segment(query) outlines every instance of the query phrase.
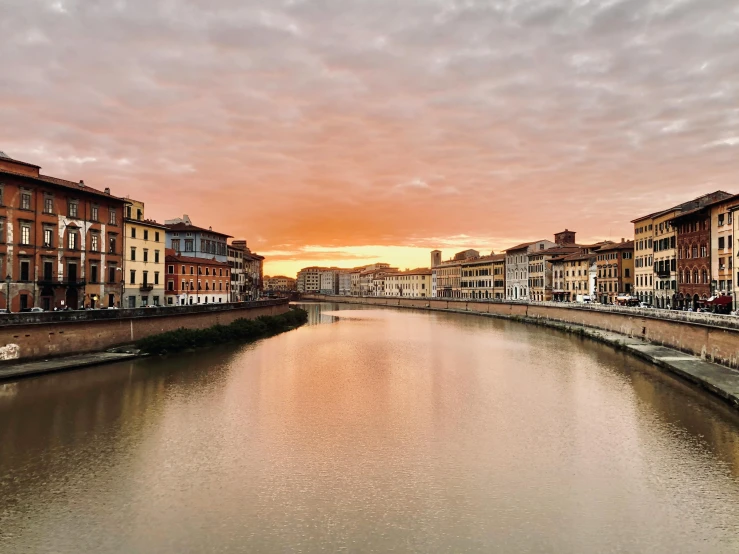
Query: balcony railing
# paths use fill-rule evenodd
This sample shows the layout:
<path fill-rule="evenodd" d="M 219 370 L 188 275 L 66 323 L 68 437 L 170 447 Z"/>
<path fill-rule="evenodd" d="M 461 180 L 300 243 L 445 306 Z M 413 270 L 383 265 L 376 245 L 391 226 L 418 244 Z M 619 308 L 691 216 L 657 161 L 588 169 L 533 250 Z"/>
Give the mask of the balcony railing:
<path fill-rule="evenodd" d="M 661 278 L 667 278 L 671 276 L 671 272 L 670 269 L 658 269 L 656 272 L 657 276 Z"/>
<path fill-rule="evenodd" d="M 144 283 L 144 284 L 140 286 L 139 290 L 143 292 L 148 292 L 153 290 L 153 285 L 146 283 Z"/>
<path fill-rule="evenodd" d="M 66 287 L 81 287 L 86 285 L 88 283 L 84 280 L 60 280 L 62 281 L 51 279 L 41 279 L 37 281 L 39 286 Z"/>

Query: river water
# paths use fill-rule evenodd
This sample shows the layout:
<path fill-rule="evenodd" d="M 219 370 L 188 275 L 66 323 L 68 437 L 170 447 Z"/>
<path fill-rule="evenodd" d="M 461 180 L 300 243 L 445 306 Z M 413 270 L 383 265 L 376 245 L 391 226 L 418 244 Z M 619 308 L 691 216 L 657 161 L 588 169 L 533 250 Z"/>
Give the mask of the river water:
<path fill-rule="evenodd" d="M 727 408 L 637 360 L 602 345 L 556 331 L 483 317 L 310 303 L 311 325 L 250 345 L 214 349 L 162 359 L 146 359 L 0 384 L 0 552 L 6 553 L 456 552 L 651 552 L 739 552 L 739 419 Z"/>

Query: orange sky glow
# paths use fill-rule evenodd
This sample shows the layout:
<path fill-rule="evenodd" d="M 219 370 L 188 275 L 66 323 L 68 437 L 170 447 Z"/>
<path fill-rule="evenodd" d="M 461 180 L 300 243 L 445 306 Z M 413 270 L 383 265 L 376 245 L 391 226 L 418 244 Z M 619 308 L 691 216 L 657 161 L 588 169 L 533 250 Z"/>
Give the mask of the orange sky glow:
<path fill-rule="evenodd" d="M 522 241 L 547 238 L 568 227 L 582 243 L 632 236 L 631 219 L 716 189 L 739 192 L 739 78 L 739 12 L 727 10 L 727 4 L 705 0 L 666 3 L 626 0 L 464 2 L 456 0 L 376 1 L 156 0 L 93 2 L 78 0 L 11 0 L 0 22 L 4 76 L 0 84 L 0 149 L 12 157 L 41 165 L 43 172 L 146 201 L 147 216 L 162 220 L 188 214 L 195 224 L 247 239 L 252 249 L 266 256 L 265 274 L 293 274 L 306 265 L 356 266 L 383 260 L 402 268 L 428 266 L 430 249 L 440 248 L 446 258 L 464 248 L 498 252 Z"/>

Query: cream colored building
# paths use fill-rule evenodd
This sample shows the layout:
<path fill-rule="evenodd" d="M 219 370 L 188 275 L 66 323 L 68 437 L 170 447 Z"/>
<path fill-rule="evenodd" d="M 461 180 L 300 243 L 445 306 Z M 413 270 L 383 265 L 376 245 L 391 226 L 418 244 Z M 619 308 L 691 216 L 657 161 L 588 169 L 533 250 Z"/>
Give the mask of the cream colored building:
<path fill-rule="evenodd" d="M 445 298 L 462 298 L 461 277 L 462 273 L 461 269 L 463 262 L 480 258 L 479 251 L 468 249 L 455 254 L 451 260 L 441 261 L 441 252 L 437 250 L 432 251 L 432 284 L 435 276 L 436 285 L 435 287 L 436 293 L 436 297 Z"/>
<path fill-rule="evenodd" d="M 672 213 L 672 209 L 665 212 L 656 212 L 631 221 L 634 225 L 634 294 L 643 302 L 654 304 L 654 283 L 655 279 L 654 262 L 654 229 L 655 217 L 659 217 L 667 213 Z"/>
<path fill-rule="evenodd" d="M 284 276 L 276 276 L 272 277 L 265 277 L 264 284 L 264 289 L 267 291 L 271 291 L 288 292 L 296 290 L 296 279 Z"/>
<path fill-rule="evenodd" d="M 432 273 L 431 269 L 423 268 L 413 270 L 389 273 L 385 277 L 384 290 L 385 296 L 394 297 L 419 298 L 431 297 L 431 279 Z"/>
<path fill-rule="evenodd" d="M 588 252 L 582 252 L 569 255 L 563 258 L 564 282 L 565 299 L 574 302 L 587 302 L 595 299 L 596 274 L 597 273 L 596 262 L 596 254 Z"/>
<path fill-rule="evenodd" d="M 734 218 L 736 214 L 734 208 L 739 209 L 739 194 L 724 201 L 714 204 L 711 208 L 711 278 L 713 282 L 712 294 L 716 296 L 733 295 L 734 285 L 734 244 Z"/>
<path fill-rule="evenodd" d="M 468 299 L 494 299 L 494 269 L 495 253 L 489 255 L 465 261 L 461 264 L 461 275 L 460 282 L 461 298 Z"/>
<path fill-rule="evenodd" d="M 123 271 L 125 282 L 122 307 L 127 308 L 134 308 L 152 305 L 163 305 L 165 290 L 165 235 L 166 227 L 152 220 L 146 220 L 144 212 L 144 203 L 136 200 L 126 199 L 124 210 L 124 228 L 125 242 Z"/>
<path fill-rule="evenodd" d="M 730 209 L 732 224 L 732 234 L 733 238 L 732 251 L 738 253 L 736 256 L 739 256 L 739 205 L 734 207 Z M 733 277 L 732 284 L 733 308 L 735 310 L 739 310 L 739 264 L 735 268 L 735 273 Z"/>

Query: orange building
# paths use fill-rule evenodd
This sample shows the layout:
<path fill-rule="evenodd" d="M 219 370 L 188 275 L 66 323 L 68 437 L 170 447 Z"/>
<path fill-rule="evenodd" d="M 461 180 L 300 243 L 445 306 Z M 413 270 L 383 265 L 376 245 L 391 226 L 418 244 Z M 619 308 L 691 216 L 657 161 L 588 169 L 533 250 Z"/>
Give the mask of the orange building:
<path fill-rule="evenodd" d="M 230 287 L 231 281 L 229 264 L 212 259 L 177 255 L 173 249 L 167 249 L 165 258 L 166 272 L 166 285 L 165 296 L 167 305 L 183 305 L 225 303 L 230 302 Z"/>
<path fill-rule="evenodd" d="M 89 307 L 120 306 L 123 275 L 123 216 L 124 200 L 111 195 L 110 190 L 100 191 L 85 185 L 83 181 L 74 182 L 40 174 L 40 166 L 12 159 L 0 151 L 0 278 L 5 281 L 0 287 L 0 307 L 6 308 L 9 291 L 11 311 L 26 310 L 36 306 L 46 310 Z"/>

